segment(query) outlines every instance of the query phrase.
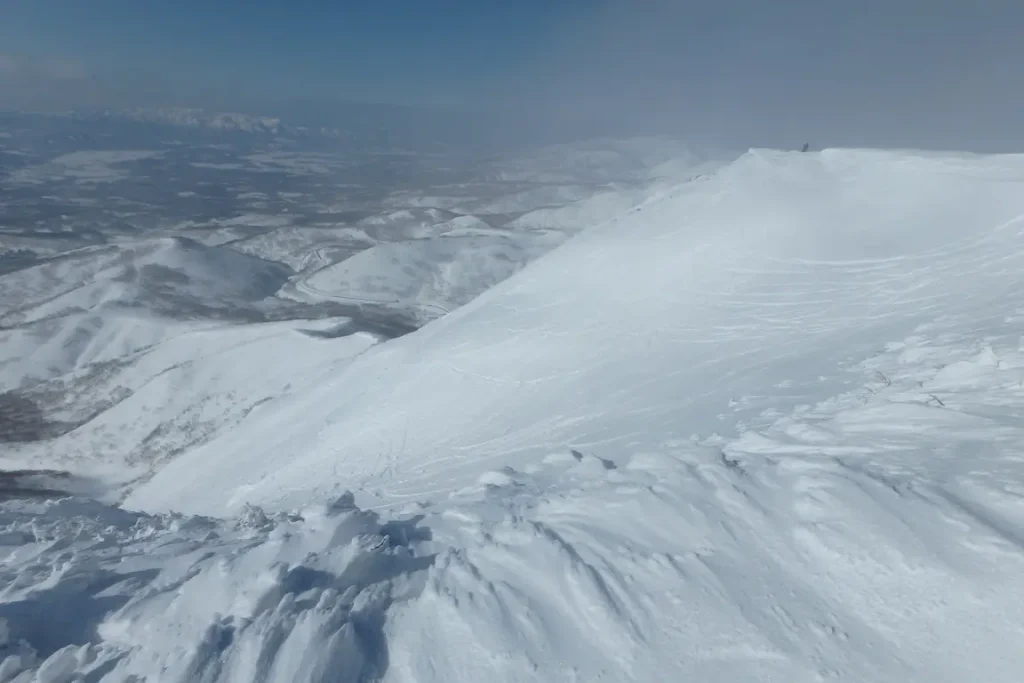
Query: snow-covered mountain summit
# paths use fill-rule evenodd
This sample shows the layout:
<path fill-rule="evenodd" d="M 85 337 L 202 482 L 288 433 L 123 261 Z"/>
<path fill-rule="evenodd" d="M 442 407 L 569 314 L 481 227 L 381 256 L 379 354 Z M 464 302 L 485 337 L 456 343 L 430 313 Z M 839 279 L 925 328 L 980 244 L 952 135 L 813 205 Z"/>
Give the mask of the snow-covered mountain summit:
<path fill-rule="evenodd" d="M 280 118 L 231 112 L 213 112 L 196 108 L 139 108 L 129 110 L 105 112 L 107 116 L 131 118 L 136 120 L 196 128 L 204 127 L 214 129 L 258 133 L 278 134 L 282 129 L 282 122 Z"/>
<path fill-rule="evenodd" d="M 528 464 L 564 447 L 588 448 L 607 458 L 624 448 L 644 450 L 694 434 L 741 433 L 743 426 L 767 423 L 760 413 L 824 399 L 847 386 L 835 369 L 850 356 L 867 355 L 939 316 L 973 312 L 984 301 L 1003 302 L 1016 280 L 992 282 L 992 262 L 1008 269 L 1017 239 L 1013 221 L 1024 212 L 1024 199 L 1012 179 L 1017 159 L 943 159 L 878 152 L 832 151 L 810 156 L 755 150 L 705 180 L 683 184 L 651 198 L 630 214 L 580 235 L 455 312 L 412 335 L 372 350 L 309 393 L 278 405 L 275 411 L 178 460 L 130 500 L 132 504 L 222 513 L 248 502 L 287 508 L 311 497 L 330 498 L 338 487 L 359 489 L 364 503 L 391 503 L 456 490 L 489 469 Z M 812 393 L 744 402 L 784 381 L 812 383 Z M 219 472 L 209 493 L 191 475 L 200 463 Z M 964 282 L 984 284 L 965 297 Z"/>
<path fill-rule="evenodd" d="M 67 113 L 72 118 L 83 121 L 100 120 L 111 122 L 129 122 L 162 125 L 198 131 L 229 133 L 240 133 L 270 137 L 284 136 L 306 138 L 319 137 L 327 139 L 345 139 L 351 137 L 351 133 L 336 127 L 296 125 L 276 116 L 188 107 L 138 107 L 123 109 L 73 110 Z"/>

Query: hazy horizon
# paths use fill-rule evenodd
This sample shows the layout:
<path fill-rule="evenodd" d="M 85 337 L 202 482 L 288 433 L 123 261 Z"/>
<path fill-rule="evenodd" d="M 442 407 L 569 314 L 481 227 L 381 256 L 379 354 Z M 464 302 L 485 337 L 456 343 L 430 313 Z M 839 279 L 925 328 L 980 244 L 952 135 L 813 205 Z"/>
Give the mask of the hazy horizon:
<path fill-rule="evenodd" d="M 717 2 L 538 0 L 493 4 L 444 0 L 429 4 L 405 0 L 372 6 L 311 0 L 295 3 L 198 3 L 190 0 L 160 7 L 116 0 L 83 4 L 60 0 L 25 3 L 2 0 L 0 4 L 0 108 L 189 106 L 263 113 L 311 111 L 347 102 L 381 103 L 467 113 L 527 136 L 560 123 L 568 128 L 589 121 L 594 131 L 621 134 L 665 133 L 743 146 L 911 146 L 1002 151 L 1024 151 L 1024 132 L 1018 124 L 1024 108 L 1024 47 L 1015 34 L 1024 21 L 1024 6 L 1009 0 L 993 0 L 977 5 L 954 1 L 868 0 L 852 5 L 793 0 L 769 4 L 752 0 Z"/>

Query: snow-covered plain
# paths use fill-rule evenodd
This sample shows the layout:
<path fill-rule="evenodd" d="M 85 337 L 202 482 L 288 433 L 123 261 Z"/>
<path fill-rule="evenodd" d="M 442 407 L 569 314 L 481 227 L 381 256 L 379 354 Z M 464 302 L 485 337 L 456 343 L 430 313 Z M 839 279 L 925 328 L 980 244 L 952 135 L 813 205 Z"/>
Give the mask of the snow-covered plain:
<path fill-rule="evenodd" d="M 1018 681 L 1024 668 L 1024 368 L 1024 157 L 829 150 L 814 155 L 755 150 L 710 174 L 658 180 L 638 206 L 589 228 L 450 314 L 396 340 L 366 344 L 337 364 L 255 345 L 237 345 L 235 363 L 306 374 L 292 390 L 160 468 L 117 508 L 89 501 L 13 501 L 0 506 L 0 680 L 305 681 Z"/>
<path fill-rule="evenodd" d="M 22 169 L 10 174 L 7 181 L 18 184 L 42 184 L 55 179 L 71 179 L 79 183 L 109 183 L 126 177 L 132 163 L 159 156 L 160 152 L 149 150 L 109 150 L 105 151 L 79 151 L 60 156 L 46 163 Z"/>

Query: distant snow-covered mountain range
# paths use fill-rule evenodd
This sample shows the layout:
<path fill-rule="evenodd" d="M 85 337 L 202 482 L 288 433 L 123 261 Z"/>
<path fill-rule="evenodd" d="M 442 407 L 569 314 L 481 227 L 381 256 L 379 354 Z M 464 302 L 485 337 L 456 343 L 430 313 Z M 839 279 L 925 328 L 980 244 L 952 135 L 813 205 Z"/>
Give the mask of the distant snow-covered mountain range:
<path fill-rule="evenodd" d="M 350 139 L 353 133 L 336 127 L 295 125 L 286 122 L 280 117 L 228 111 L 218 111 L 189 107 L 136 107 L 127 109 L 101 109 L 71 110 L 65 113 L 67 117 L 79 120 L 117 120 L 179 127 L 191 129 L 222 132 L 245 133 L 267 136 L 296 137 L 322 137 L 336 139 Z"/>

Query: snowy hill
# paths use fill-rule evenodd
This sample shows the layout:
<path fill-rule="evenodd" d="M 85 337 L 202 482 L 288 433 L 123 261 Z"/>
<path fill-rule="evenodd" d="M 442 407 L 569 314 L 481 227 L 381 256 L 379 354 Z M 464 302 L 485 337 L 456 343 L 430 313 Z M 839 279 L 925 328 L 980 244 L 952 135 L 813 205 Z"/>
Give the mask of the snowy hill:
<path fill-rule="evenodd" d="M 481 293 L 522 269 L 527 263 L 556 246 L 564 239 L 563 235 L 542 233 L 518 234 L 473 234 L 379 244 L 358 253 L 343 261 L 320 269 L 294 282 L 294 291 L 290 287 L 284 294 L 302 300 L 314 301 L 332 300 L 396 305 L 403 309 L 422 310 L 429 319 L 465 304 Z"/>
<path fill-rule="evenodd" d="M 415 208 L 401 210 L 368 217 L 359 222 L 358 226 L 378 240 L 396 241 L 403 239 L 414 239 L 435 236 L 439 233 L 433 227 L 453 219 L 458 215 L 449 211 L 433 208 Z"/>
<path fill-rule="evenodd" d="M 116 361 L 163 339 L 174 330 L 189 329 L 189 324 L 174 318 L 234 318 L 256 309 L 285 283 L 292 273 L 286 266 L 248 256 L 229 249 L 205 246 L 183 238 L 159 238 L 126 241 L 68 252 L 31 267 L 0 275 L 0 300 L 6 305 L 0 312 L 0 390 L 17 387 L 25 381 L 48 379 L 88 363 Z"/>
<path fill-rule="evenodd" d="M 461 215 L 449 211 L 433 208 L 414 208 L 401 210 L 373 216 L 361 220 L 357 225 L 368 234 L 381 241 L 393 241 L 422 239 L 460 233 L 494 234 L 494 230 L 487 222 L 473 215 Z"/>
<path fill-rule="evenodd" d="M 807 155 L 755 150 L 711 174 L 657 186 L 641 205 L 585 230 L 455 311 L 398 340 L 346 337 L 338 360 L 326 344 L 296 353 L 295 337 L 216 356 L 204 368 L 258 367 L 279 382 L 299 372 L 301 381 L 157 470 L 123 502 L 128 511 L 85 502 L 17 502 L 1 507 L 0 680 L 21 674 L 25 680 L 298 681 L 824 681 L 1017 681 L 1024 666 L 1024 458 L 1023 422 L 1024 158 L 839 150 Z M 362 282 L 354 257 L 303 280 L 336 288 Z M 365 258 L 419 262 L 405 245 L 445 243 L 435 237 L 369 249 Z M 224 386 L 242 380 L 240 373 L 199 382 Z"/>
<path fill-rule="evenodd" d="M 77 312 L 36 321 L 20 326 L 0 330 L 0 391 L 16 389 L 21 386 L 56 377 L 80 367 L 95 363 L 104 364 L 113 363 L 195 327 L 195 322 L 179 321 L 142 312 L 107 308 L 95 311 Z"/>
<path fill-rule="evenodd" d="M 354 227 L 300 227 L 288 226 L 275 229 L 257 236 L 233 240 L 228 245 L 231 249 L 263 259 L 284 263 L 299 272 L 311 263 L 319 264 L 318 254 L 325 251 L 340 252 L 345 257 L 372 245 L 375 241 L 361 229 Z"/>
<path fill-rule="evenodd" d="M 123 305 L 172 298 L 183 299 L 182 304 L 226 309 L 241 304 L 259 301 L 275 293 L 291 274 L 286 266 L 240 254 L 230 249 L 205 246 L 184 238 L 158 238 L 129 241 L 77 250 L 29 268 L 0 276 L 0 300 L 19 303 L 17 309 L 7 311 L 0 320 L 3 325 L 21 324 L 73 311 L 88 311 L 105 304 L 119 303 Z"/>

